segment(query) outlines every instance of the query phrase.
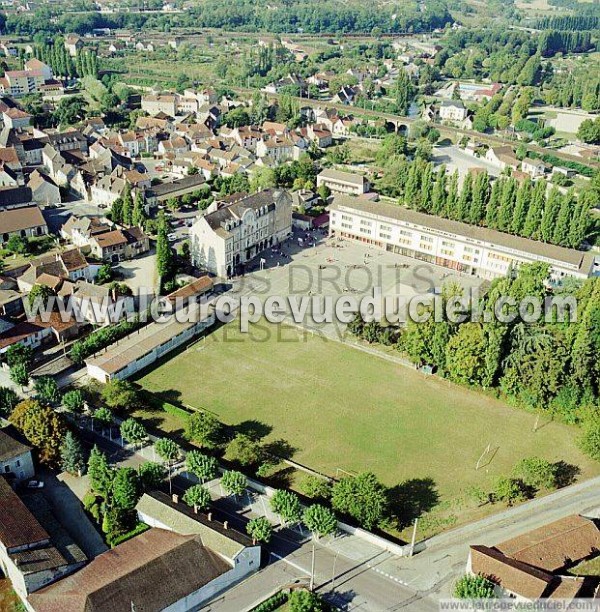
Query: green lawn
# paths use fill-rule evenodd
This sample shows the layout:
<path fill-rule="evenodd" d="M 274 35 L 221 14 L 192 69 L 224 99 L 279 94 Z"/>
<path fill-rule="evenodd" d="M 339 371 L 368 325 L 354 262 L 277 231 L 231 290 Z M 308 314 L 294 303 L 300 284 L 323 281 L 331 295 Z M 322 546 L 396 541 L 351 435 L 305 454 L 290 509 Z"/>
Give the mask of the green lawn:
<path fill-rule="evenodd" d="M 141 377 L 139 381 L 146 388 L 178 402 L 212 411 L 224 422 L 235 425 L 248 421 L 257 421 L 272 430 L 267 439 L 285 439 L 296 449 L 292 459 L 335 477 L 337 468 L 349 471 L 372 470 L 390 487 L 410 479 L 432 479 L 442 500 L 455 499 L 470 485 L 489 486 L 497 476 L 507 474 L 518 459 L 536 454 L 553 461 L 563 460 L 580 468 L 582 478 L 598 473 L 598 467 L 575 447 L 576 429 L 562 424 L 541 422 L 537 433 L 532 432 L 536 416 L 508 406 L 499 401 L 334 342 L 303 335 L 295 328 L 260 325 L 243 335 L 232 323 Z M 476 461 L 489 443 L 496 451 L 488 455 L 492 462 L 475 471 Z"/>

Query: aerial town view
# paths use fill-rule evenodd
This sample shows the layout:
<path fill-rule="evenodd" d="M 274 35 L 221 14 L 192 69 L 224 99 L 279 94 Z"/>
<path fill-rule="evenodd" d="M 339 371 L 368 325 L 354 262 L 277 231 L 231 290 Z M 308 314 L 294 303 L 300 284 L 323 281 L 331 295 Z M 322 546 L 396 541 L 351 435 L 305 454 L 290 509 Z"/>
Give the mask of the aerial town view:
<path fill-rule="evenodd" d="M 600 0 L 0 0 L 0 612 L 279 612 L 497 610 L 600 610 Z"/>

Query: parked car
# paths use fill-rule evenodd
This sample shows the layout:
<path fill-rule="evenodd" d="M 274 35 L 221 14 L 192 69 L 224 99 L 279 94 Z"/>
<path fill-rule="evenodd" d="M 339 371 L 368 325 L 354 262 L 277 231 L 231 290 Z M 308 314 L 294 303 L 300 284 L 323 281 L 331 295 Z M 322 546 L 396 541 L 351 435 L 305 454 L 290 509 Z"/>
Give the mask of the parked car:
<path fill-rule="evenodd" d="M 176 234 L 175 233 L 171 233 L 167 235 L 167 238 L 169 242 L 175 242 L 178 238 Z"/>
<path fill-rule="evenodd" d="M 44 483 L 43 481 L 35 480 L 30 480 L 27 484 L 27 488 L 30 489 L 39 489 L 44 488 Z"/>

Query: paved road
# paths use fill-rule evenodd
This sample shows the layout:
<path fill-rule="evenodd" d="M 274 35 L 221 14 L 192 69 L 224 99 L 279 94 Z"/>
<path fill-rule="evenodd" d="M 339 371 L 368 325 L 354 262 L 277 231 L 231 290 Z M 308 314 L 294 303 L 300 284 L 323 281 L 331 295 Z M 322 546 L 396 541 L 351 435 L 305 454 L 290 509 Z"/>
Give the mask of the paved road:
<path fill-rule="evenodd" d="M 411 585 L 422 592 L 435 593 L 436 597 L 444 597 L 449 595 L 455 578 L 464 573 L 469 544 L 494 545 L 572 514 L 584 514 L 597 517 L 600 510 L 600 476 L 560 490 L 550 495 L 542 497 L 495 514 L 481 520 L 431 538 L 427 543 L 427 549 L 410 559 L 396 559 L 392 563 L 394 575 L 406 580 L 413 578 Z"/>

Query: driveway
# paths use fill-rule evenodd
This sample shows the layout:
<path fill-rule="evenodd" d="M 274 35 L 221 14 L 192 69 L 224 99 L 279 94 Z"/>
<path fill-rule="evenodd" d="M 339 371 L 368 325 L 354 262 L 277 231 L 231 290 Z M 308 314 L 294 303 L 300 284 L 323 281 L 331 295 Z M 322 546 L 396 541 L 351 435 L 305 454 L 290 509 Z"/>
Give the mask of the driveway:
<path fill-rule="evenodd" d="M 43 478 L 45 483 L 44 494 L 51 504 L 61 523 L 90 560 L 109 549 L 98 532 L 86 515 L 79 498 L 80 491 L 82 498 L 88 488 L 86 477 L 80 478 L 63 473 L 56 476 L 50 473 L 44 473 Z"/>

